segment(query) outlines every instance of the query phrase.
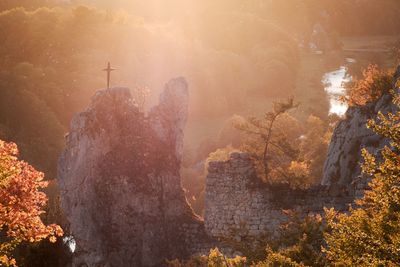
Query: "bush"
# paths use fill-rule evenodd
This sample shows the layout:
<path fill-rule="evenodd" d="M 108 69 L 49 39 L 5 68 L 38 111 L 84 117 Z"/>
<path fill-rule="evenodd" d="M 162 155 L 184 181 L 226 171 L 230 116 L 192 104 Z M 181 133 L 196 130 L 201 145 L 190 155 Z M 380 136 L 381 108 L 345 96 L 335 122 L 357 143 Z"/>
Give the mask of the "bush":
<path fill-rule="evenodd" d="M 211 249 L 209 255 L 205 256 L 206 255 L 194 257 L 186 261 L 175 260 L 167 262 L 168 266 L 173 267 L 243 267 L 247 266 L 246 263 L 246 258 L 238 256 L 234 258 L 228 258 L 217 249 L 219 248 L 214 248 L 216 249 Z"/>
<path fill-rule="evenodd" d="M 372 120 L 367 125 L 377 133 L 391 140 L 391 147 L 387 146 L 381 151 L 383 161 L 378 162 L 375 156 L 364 149 L 363 154 L 364 159 L 363 172 L 367 175 L 372 176 L 372 180 L 369 185 L 371 190 L 366 191 L 364 197 L 356 202 L 357 207 L 351 209 L 349 214 L 339 213 L 332 209 L 325 211 L 330 231 L 326 233 L 325 237 L 327 244 L 325 250 L 328 260 L 335 266 L 397 266 L 400 261 L 399 249 L 400 245 L 400 143 L 400 111 L 385 116 L 380 112 L 376 121 Z M 400 107 L 399 96 L 395 96 L 395 103 Z"/>
<path fill-rule="evenodd" d="M 218 149 L 215 151 L 209 154 L 209 156 L 206 161 L 206 168 L 210 162 L 217 161 L 225 161 L 229 160 L 230 154 L 233 152 L 238 152 L 240 151 L 236 149 L 231 146 L 226 146 L 228 147 Z"/>
<path fill-rule="evenodd" d="M 369 65 L 363 72 L 363 78 L 349 83 L 346 89 L 346 95 L 342 97 L 342 101 L 346 102 L 350 106 L 362 106 L 368 103 L 376 100 L 380 98 L 383 93 L 387 92 L 391 89 L 392 85 L 393 73 L 389 71 L 380 70 L 376 65 Z"/>
<path fill-rule="evenodd" d="M 47 187 L 48 183 L 43 181 L 44 177 L 43 173 L 37 171 L 31 166 L 25 162 L 17 160 L 18 150 L 16 145 L 12 143 L 7 143 L 0 140 L 0 229 L 2 236 L 0 247 L 0 262 L 2 266 L 15 266 L 16 263 L 12 256 L 14 250 L 20 243 L 35 243 L 47 238 L 54 244 L 57 240 L 56 236 L 63 236 L 63 231 L 60 226 L 53 224 L 48 225 L 44 224 L 40 217 L 45 212 L 44 207 L 47 201 L 47 197 L 40 189 Z"/>

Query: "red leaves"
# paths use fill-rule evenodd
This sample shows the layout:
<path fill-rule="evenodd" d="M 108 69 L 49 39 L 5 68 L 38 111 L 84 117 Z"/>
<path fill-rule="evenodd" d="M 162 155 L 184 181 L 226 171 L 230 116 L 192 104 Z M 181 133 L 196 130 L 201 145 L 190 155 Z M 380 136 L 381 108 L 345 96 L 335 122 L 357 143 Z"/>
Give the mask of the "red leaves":
<path fill-rule="evenodd" d="M 44 213 L 43 209 L 47 202 L 47 197 L 40 189 L 47 187 L 48 182 L 44 181 L 44 174 L 36 170 L 26 162 L 17 160 L 18 151 L 17 146 L 13 143 L 7 143 L 0 140 L 0 229 L 4 231 L 11 240 L 20 242 L 24 241 L 29 242 L 37 242 L 49 237 L 50 242 L 56 242 L 56 237 L 64 235 L 60 226 L 54 224 L 46 225 L 41 220 L 40 215 Z M 6 264 L 1 259 L 11 252 L 0 250 L 0 263 Z"/>

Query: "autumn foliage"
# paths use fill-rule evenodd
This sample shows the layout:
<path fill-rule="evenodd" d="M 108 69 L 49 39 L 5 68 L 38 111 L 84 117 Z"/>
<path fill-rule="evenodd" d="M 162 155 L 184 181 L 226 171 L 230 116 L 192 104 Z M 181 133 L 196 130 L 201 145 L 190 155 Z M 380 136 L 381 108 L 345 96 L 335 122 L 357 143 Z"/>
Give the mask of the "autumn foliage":
<path fill-rule="evenodd" d="M 234 258 L 230 258 L 221 253 L 216 247 L 215 249 L 211 249 L 209 255 L 205 255 L 193 257 L 186 261 L 175 260 L 171 261 L 167 261 L 167 265 L 170 267 L 243 267 L 247 266 L 245 257 L 237 256 Z"/>
<path fill-rule="evenodd" d="M 241 150 L 250 153 L 254 160 L 258 175 L 264 182 L 274 184 L 284 183 L 289 185 L 293 188 L 307 188 L 315 184 L 319 183 L 322 172 L 322 168 L 326 153 L 328 143 L 327 138 L 331 127 L 316 116 L 310 115 L 306 122 L 302 123 L 297 119 L 289 114 L 289 111 L 294 109 L 298 106 L 291 97 L 286 100 L 274 103 L 273 110 L 265 113 L 263 118 L 252 117 L 245 119 L 238 116 L 233 123 L 236 128 L 246 135 L 242 143 Z"/>
<path fill-rule="evenodd" d="M 376 100 L 381 97 L 384 92 L 388 92 L 392 86 L 392 80 L 393 74 L 389 71 L 382 70 L 377 67 L 377 65 L 370 65 L 363 71 L 363 75 L 362 79 L 357 79 L 353 82 L 349 84 L 346 91 L 346 95 L 341 99 L 345 102 L 350 106 L 362 106 L 368 103 Z"/>
<path fill-rule="evenodd" d="M 16 262 L 11 256 L 13 251 L 17 245 L 23 242 L 37 242 L 42 240 L 48 238 L 50 242 L 56 242 L 56 236 L 63 236 L 63 230 L 57 224 L 45 225 L 40 217 L 44 212 L 44 207 L 47 201 L 47 196 L 40 189 L 45 188 L 48 183 L 44 180 L 44 174 L 36 170 L 26 162 L 18 160 L 18 150 L 16 144 L 12 143 L 8 143 L 0 140 L 0 227 L 1 231 L 0 248 L 0 261 L 1 265 L 10 266 L 15 266 Z"/>
<path fill-rule="evenodd" d="M 325 235 L 327 246 L 325 250 L 328 260 L 335 266 L 399 266 L 400 258 L 399 250 L 400 245 L 400 132 L 400 113 L 399 108 L 396 112 L 385 114 L 379 112 L 377 119 L 369 121 L 367 127 L 390 140 L 390 146 L 385 146 L 381 151 L 381 160 L 363 148 L 362 154 L 364 158 L 363 171 L 366 175 L 371 176 L 372 180 L 369 184 L 371 190 L 366 191 L 364 197 L 356 201 L 357 206 L 351 209 L 349 213 L 340 213 L 332 209 L 326 211 L 326 217 L 331 231 Z M 394 94 L 394 102 L 400 109 L 400 98 L 398 94 Z"/>

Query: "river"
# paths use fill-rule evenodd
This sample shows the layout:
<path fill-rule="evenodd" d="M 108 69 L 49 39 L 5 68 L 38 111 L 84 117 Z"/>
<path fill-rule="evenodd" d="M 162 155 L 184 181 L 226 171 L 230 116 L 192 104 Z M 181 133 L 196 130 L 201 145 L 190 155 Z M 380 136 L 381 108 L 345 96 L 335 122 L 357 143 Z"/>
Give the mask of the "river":
<path fill-rule="evenodd" d="M 335 114 L 339 116 L 343 116 L 348 108 L 347 104 L 340 101 L 340 97 L 345 95 L 346 90 L 345 87 L 345 83 L 349 82 L 351 79 L 347 72 L 347 65 L 342 65 L 337 69 L 333 71 L 328 72 L 323 76 L 322 81 L 325 86 L 325 90 L 328 95 L 330 104 L 330 108 L 329 113 L 331 114 Z M 346 58 L 346 64 L 350 64 L 355 62 L 355 60 L 351 58 Z"/>

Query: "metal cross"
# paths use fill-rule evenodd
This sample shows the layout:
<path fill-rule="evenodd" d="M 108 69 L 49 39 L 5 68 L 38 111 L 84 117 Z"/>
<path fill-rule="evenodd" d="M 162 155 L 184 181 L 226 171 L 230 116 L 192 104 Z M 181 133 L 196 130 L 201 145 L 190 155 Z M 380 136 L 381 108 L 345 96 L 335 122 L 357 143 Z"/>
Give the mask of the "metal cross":
<path fill-rule="evenodd" d="M 111 88 L 110 87 L 110 76 L 111 72 L 115 70 L 113 67 L 112 69 L 109 61 L 106 69 L 104 69 L 102 70 L 107 72 L 107 89 Z"/>

